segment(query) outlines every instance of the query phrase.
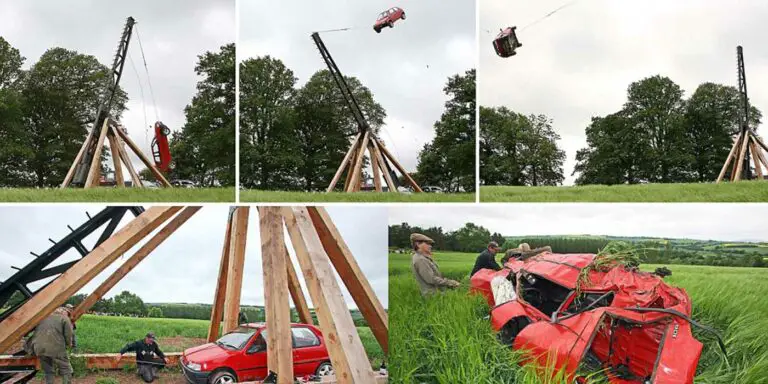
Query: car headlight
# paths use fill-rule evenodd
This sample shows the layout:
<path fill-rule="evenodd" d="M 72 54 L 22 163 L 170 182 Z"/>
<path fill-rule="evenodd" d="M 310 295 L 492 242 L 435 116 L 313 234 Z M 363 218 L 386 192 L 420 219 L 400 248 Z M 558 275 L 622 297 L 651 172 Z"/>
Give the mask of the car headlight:
<path fill-rule="evenodd" d="M 201 367 L 202 368 L 200 364 L 191 362 L 188 362 L 187 364 L 187 368 L 197 371 L 201 371 Z"/>

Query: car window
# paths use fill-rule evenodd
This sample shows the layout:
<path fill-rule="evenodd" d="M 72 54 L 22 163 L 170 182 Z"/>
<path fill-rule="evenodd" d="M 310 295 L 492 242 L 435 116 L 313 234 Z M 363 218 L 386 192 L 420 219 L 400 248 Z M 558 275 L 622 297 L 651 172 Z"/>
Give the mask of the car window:
<path fill-rule="evenodd" d="M 223 336 L 217 340 L 216 344 L 231 349 L 242 349 L 251 337 L 255 332 L 255 329 L 249 328 L 241 327 Z"/>
<path fill-rule="evenodd" d="M 263 332 L 257 336 L 253 343 L 248 349 L 247 353 L 254 353 L 266 351 L 266 342 L 264 337 L 265 333 Z"/>
<path fill-rule="evenodd" d="M 296 328 L 292 328 L 293 342 L 293 348 L 299 348 L 315 346 L 320 345 L 320 341 L 314 333 L 314 332 L 307 328 L 301 327 Z"/>

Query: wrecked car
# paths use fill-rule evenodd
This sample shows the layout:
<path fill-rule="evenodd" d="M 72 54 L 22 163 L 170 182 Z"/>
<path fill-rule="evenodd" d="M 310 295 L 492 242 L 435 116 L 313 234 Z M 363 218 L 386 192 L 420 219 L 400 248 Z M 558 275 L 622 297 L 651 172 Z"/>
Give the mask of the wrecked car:
<path fill-rule="evenodd" d="M 503 58 L 507 58 L 516 55 L 516 49 L 523 46 L 521 45 L 516 34 L 516 27 L 507 27 L 509 28 L 502 29 L 493 41 L 493 46 L 497 55 Z"/>
<path fill-rule="evenodd" d="M 547 252 L 524 260 L 511 258 L 500 271 L 482 269 L 472 276 L 470 291 L 484 296 L 490 306 L 490 322 L 500 341 L 517 350 L 525 351 L 521 364 L 534 363 L 540 367 L 542 374 L 564 371 L 569 381 L 584 383 L 596 373 L 612 384 L 692 383 L 703 346 L 692 334 L 692 325 L 713 331 L 691 320 L 691 300 L 684 290 L 666 284 L 658 274 L 638 271 L 637 267 L 608 262 L 594 254 L 556 254 Z"/>
<path fill-rule="evenodd" d="M 401 8 L 397 7 L 393 7 L 379 14 L 373 28 L 379 34 L 383 28 L 389 26 L 387 27 L 393 28 L 396 21 L 401 20 L 405 20 L 405 12 Z"/>

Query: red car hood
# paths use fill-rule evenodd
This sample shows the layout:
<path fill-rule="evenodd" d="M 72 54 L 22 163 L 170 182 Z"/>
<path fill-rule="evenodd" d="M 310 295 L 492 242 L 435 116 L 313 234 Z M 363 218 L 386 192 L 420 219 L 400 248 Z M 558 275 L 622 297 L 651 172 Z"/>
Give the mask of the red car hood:
<path fill-rule="evenodd" d="M 196 363 L 212 363 L 216 361 L 225 359 L 238 351 L 233 351 L 225 349 L 214 343 L 208 343 L 206 344 L 186 349 L 183 353 L 184 360 L 188 362 L 190 361 Z"/>

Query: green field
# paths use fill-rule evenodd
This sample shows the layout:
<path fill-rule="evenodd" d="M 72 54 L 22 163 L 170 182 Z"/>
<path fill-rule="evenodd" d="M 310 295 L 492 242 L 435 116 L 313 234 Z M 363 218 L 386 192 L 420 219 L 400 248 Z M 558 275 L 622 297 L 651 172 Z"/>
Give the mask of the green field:
<path fill-rule="evenodd" d="M 475 202 L 475 193 L 413 193 L 409 194 L 403 193 L 375 192 L 356 192 L 352 193 L 340 192 L 298 192 L 276 191 L 246 190 L 240 192 L 240 202 L 247 202 L 361 202 Z"/>
<path fill-rule="evenodd" d="M 620 185 L 609 186 L 601 185 L 547 187 L 503 186 L 480 186 L 480 202 L 764 202 L 768 201 L 768 184 L 760 181 L 745 181 L 737 183 L 723 183 L 719 184 L 709 183 Z"/>
<path fill-rule="evenodd" d="M 390 297 L 397 298 L 390 303 L 390 383 L 530 383 L 567 384 L 564 380 L 543 381 L 535 377 L 533 367 L 519 367 L 519 354 L 499 344 L 488 322 L 482 318 L 488 314 L 489 307 L 481 297 L 467 295 L 468 277 L 476 254 L 437 253 L 435 259 L 444 274 L 463 283 L 459 289 L 426 299 L 421 298 L 410 271 L 410 254 L 390 254 Z M 768 383 L 768 275 L 768 269 L 676 265 L 670 267 L 674 274 L 666 279 L 671 284 L 685 288 L 693 300 L 693 319 L 720 330 L 727 346 L 728 362 L 723 359 L 712 336 L 695 332 L 695 336 L 705 344 L 695 383 L 749 384 Z M 655 269 L 655 265 L 644 265 L 643 269 Z"/>
<path fill-rule="evenodd" d="M 176 202 L 180 203 L 191 202 L 235 202 L 235 188 L 116 188 L 105 188 L 77 189 L 73 188 L 61 189 L 56 188 L 48 189 L 1 188 L 0 193 L 0 202 L 111 202 L 115 203 L 166 202 Z"/>

